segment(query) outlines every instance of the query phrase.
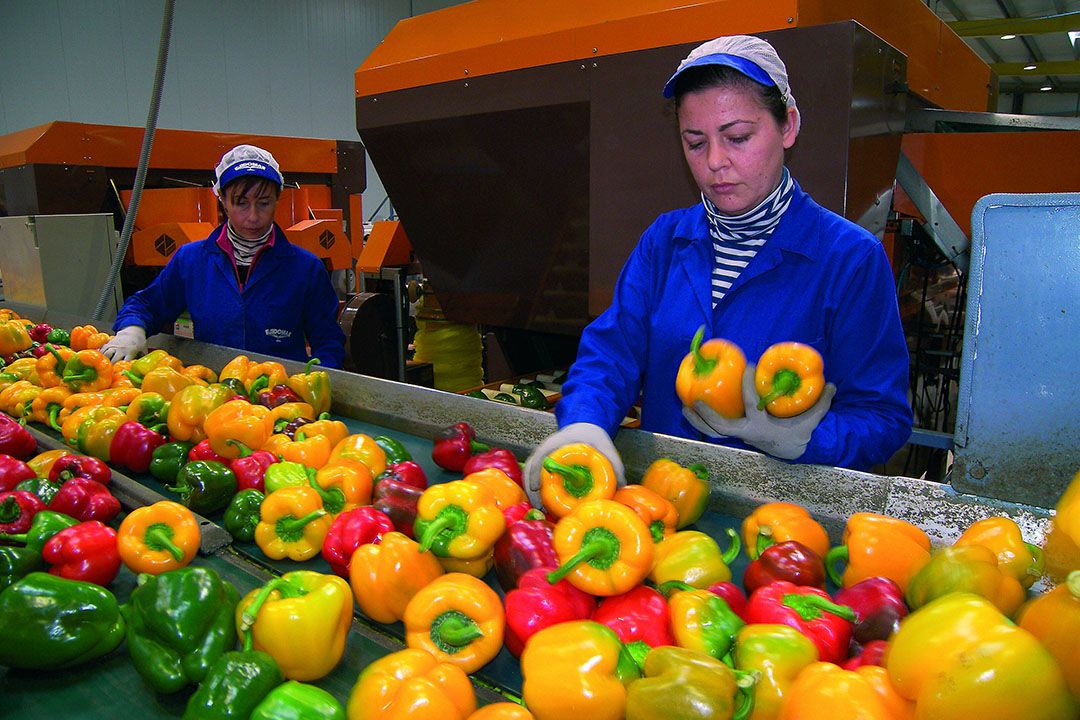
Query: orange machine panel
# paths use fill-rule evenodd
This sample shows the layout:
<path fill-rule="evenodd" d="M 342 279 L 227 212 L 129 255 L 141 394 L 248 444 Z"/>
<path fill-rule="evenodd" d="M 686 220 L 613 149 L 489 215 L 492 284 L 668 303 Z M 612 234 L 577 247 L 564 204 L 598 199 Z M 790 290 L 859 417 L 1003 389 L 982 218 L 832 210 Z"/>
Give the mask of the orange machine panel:
<path fill-rule="evenodd" d="M 352 251 L 340 219 L 319 219 L 317 220 L 305 220 L 285 229 L 290 242 L 311 252 L 320 258 L 329 259 L 331 270 L 352 269 Z"/>
<path fill-rule="evenodd" d="M 357 270 L 365 272 L 379 272 L 383 266 L 404 265 L 411 261 L 412 248 L 404 229 L 399 221 L 380 221 L 374 223 L 371 231 L 357 261 Z"/>
<path fill-rule="evenodd" d="M 163 266 L 168 262 L 179 247 L 187 243 L 205 239 L 215 229 L 215 224 L 197 222 L 167 222 L 150 226 L 145 229 L 133 232 L 131 242 L 131 257 L 135 265 L 147 267 L 156 266 Z"/>
<path fill-rule="evenodd" d="M 508 3 L 503 0 L 477 0 L 400 21 L 354 73 L 357 97 L 543 65 L 705 40 L 720 34 L 755 33 L 855 19 L 908 55 L 912 90 L 938 106 L 960 110 L 988 110 L 993 81 L 988 67 L 938 18 L 918 0 L 761 0 L 700 0 L 685 2 L 668 0 L 546 0 L 530 3 Z"/>
<path fill-rule="evenodd" d="M 146 229 L 162 223 L 208 223 L 215 227 L 219 222 L 219 207 L 217 199 L 210 188 L 148 188 L 141 193 L 135 220 L 135 229 Z M 121 200 L 125 208 L 130 209 L 131 191 L 125 190 L 120 192 Z"/>
<path fill-rule="evenodd" d="M 275 212 L 275 222 L 285 228 L 306 220 L 314 219 L 312 213 L 314 209 L 328 208 L 332 206 L 330 187 L 319 185 L 302 185 L 297 188 L 284 188 L 281 194 Z"/>
<path fill-rule="evenodd" d="M 987 194 L 1002 192 L 1031 193 L 1080 191 L 1080 167 L 1070 159 L 1080 157 L 1080 132 L 1045 132 L 909 134 L 903 137 L 902 150 L 967 236 L 971 236 L 971 214 L 976 201 Z"/>

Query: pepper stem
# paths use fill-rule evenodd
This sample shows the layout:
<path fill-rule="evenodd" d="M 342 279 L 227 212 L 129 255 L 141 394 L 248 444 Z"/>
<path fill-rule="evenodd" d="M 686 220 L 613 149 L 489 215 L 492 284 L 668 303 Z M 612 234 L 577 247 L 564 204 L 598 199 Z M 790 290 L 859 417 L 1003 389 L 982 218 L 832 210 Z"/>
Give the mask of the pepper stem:
<path fill-rule="evenodd" d="M 705 325 L 701 325 L 693 337 L 690 351 L 694 358 L 694 374 L 699 376 L 708 374 L 715 368 L 718 363 L 717 359 L 708 359 L 701 355 L 700 348 L 704 335 Z"/>
<path fill-rule="evenodd" d="M 311 367 L 314 365 L 321 365 L 320 359 L 316 357 L 312 357 L 306 364 L 301 374 L 309 374 L 312 372 Z"/>
<path fill-rule="evenodd" d="M 279 591 L 281 598 L 288 598 L 302 596 L 307 594 L 307 590 L 290 579 L 283 577 L 276 577 L 260 589 L 252 601 L 242 612 L 238 630 L 249 634 L 263 605 L 274 591 Z"/>
<path fill-rule="evenodd" d="M 9 542 L 26 544 L 28 539 L 28 534 L 24 533 L 14 534 L 0 533 L 0 541 L 5 541 Z"/>
<path fill-rule="evenodd" d="M 545 516 L 543 512 L 536 508 L 532 508 L 523 515 L 522 520 L 544 520 Z"/>
<path fill-rule="evenodd" d="M 63 370 L 66 365 L 66 361 L 62 357 L 57 349 L 51 344 L 47 344 L 46 347 L 49 353 L 53 355 L 56 359 L 56 366 L 58 370 L 58 374 L 62 374 Z"/>
<path fill-rule="evenodd" d="M 305 527 L 312 522 L 327 514 L 325 509 L 320 508 L 302 517 L 298 518 L 292 515 L 287 515 L 277 520 L 275 524 L 275 532 L 284 542 L 294 542 L 300 538 Z"/>
<path fill-rule="evenodd" d="M 840 605 L 820 596 L 811 594 L 807 595 L 796 593 L 791 593 L 783 595 L 782 604 L 795 610 L 805 622 L 819 618 L 825 611 L 854 623 L 859 619 L 853 609 L 847 606 Z"/>
<path fill-rule="evenodd" d="M 345 497 L 343 491 L 339 488 L 335 487 L 327 489 L 322 487 L 316 480 L 316 472 L 314 468 L 306 467 L 309 485 L 318 493 L 323 502 L 324 508 L 331 514 L 336 514 L 341 512 L 345 504 Z"/>
<path fill-rule="evenodd" d="M 57 431 L 61 431 L 62 427 L 59 423 L 58 416 L 63 406 L 55 403 L 50 405 L 48 415 L 48 425 Z"/>
<path fill-rule="evenodd" d="M 741 550 L 741 541 L 738 534 L 734 529 L 728 528 L 725 533 L 732 539 L 727 550 L 723 552 L 722 559 L 725 564 L 730 565 L 738 556 Z"/>
<path fill-rule="evenodd" d="M 754 687 L 760 679 L 760 673 L 756 671 L 746 671 L 734 669 L 736 678 L 737 694 L 740 698 L 739 704 L 732 716 L 732 720 L 748 720 L 754 708 L 755 696 Z"/>
<path fill-rule="evenodd" d="M 226 440 L 226 445 L 233 445 L 239 449 L 241 458 L 251 456 L 253 453 L 252 449 L 245 444 L 237 440 L 231 438 Z"/>
<path fill-rule="evenodd" d="M 576 498 L 580 498 L 586 495 L 592 490 L 593 484 L 592 472 L 586 467 L 581 465 L 566 465 L 558 462 L 550 457 L 546 457 L 542 464 L 543 469 L 562 478 L 562 484 L 569 493 Z"/>
<path fill-rule="evenodd" d="M 656 520 L 649 524 L 649 530 L 654 543 L 660 543 L 664 538 L 664 531 L 666 526 L 662 520 Z"/>
<path fill-rule="evenodd" d="M 609 567 L 618 559 L 621 545 L 615 534 L 606 528 L 600 527 L 593 527 L 585 533 L 582 544 L 579 551 L 556 569 L 547 575 L 547 579 L 550 584 L 555 584 L 583 562 L 591 565 L 600 569 L 605 569 Z"/>
<path fill-rule="evenodd" d="M 0 502 L 0 523 L 5 524 L 11 523 L 18 519 L 23 513 L 18 501 L 13 496 L 9 496 L 4 501 Z"/>
<path fill-rule="evenodd" d="M 685 582 L 676 580 L 670 580 L 672 581 L 667 581 L 658 586 L 657 590 L 666 597 L 670 597 L 673 591 L 693 591 L 699 589 Z"/>
<path fill-rule="evenodd" d="M 795 371 L 788 369 L 782 369 L 775 373 L 772 380 L 772 390 L 765 395 L 760 397 L 757 404 L 757 410 L 764 410 L 767 405 L 778 398 L 785 396 L 789 396 L 795 393 L 801 385 L 801 379 Z"/>
<path fill-rule="evenodd" d="M 644 669 L 645 660 L 652 647 L 642 640 L 636 640 L 625 644 L 625 650 L 633 659 L 639 670 L 639 671 Z"/>
<path fill-rule="evenodd" d="M 839 587 L 843 587 L 841 572 L 836 567 L 837 562 L 847 562 L 849 559 L 849 548 L 845 545 L 840 545 L 830 549 L 826 555 L 824 560 L 825 568 L 829 577 L 833 583 Z"/>
<path fill-rule="evenodd" d="M 489 451 L 492 447 L 490 445 L 474 440 L 470 440 L 470 450 L 473 455 L 480 454 Z"/>
<path fill-rule="evenodd" d="M 129 378 L 132 382 L 135 387 L 140 388 L 143 380 L 143 376 L 138 375 L 130 370 L 122 370 L 121 374 Z"/>
<path fill-rule="evenodd" d="M 184 553 L 173 541 L 174 533 L 174 529 L 166 523 L 161 522 L 150 525 L 144 535 L 143 540 L 144 544 L 152 550 L 159 551 L 166 551 L 178 562 L 182 561 Z"/>
<path fill-rule="evenodd" d="M 755 554 L 751 556 L 751 560 L 756 560 L 767 548 L 774 544 L 772 526 L 761 526 L 758 532 L 755 545 Z"/>
<path fill-rule="evenodd" d="M 484 635 L 476 622 L 458 610 L 451 610 L 441 614 L 433 621 L 430 632 L 430 636 L 434 644 L 441 650 L 449 654 L 454 654 L 474 641 Z"/>
<path fill-rule="evenodd" d="M 439 513 L 433 521 L 425 527 L 421 535 L 419 547 L 419 552 L 427 552 L 431 547 L 439 535 L 445 530 L 453 528 L 457 524 L 458 519 L 454 513 L 444 511 Z"/>
<path fill-rule="evenodd" d="M 248 392 L 249 399 L 253 402 L 257 399 L 258 393 L 269 385 L 269 377 L 266 375 L 260 375 L 257 379 L 253 381 Z"/>
<path fill-rule="evenodd" d="M 92 368 L 87 368 L 81 372 L 69 375 L 65 374 L 63 378 L 65 383 L 69 384 L 74 383 L 91 382 L 97 378 L 97 371 Z"/>

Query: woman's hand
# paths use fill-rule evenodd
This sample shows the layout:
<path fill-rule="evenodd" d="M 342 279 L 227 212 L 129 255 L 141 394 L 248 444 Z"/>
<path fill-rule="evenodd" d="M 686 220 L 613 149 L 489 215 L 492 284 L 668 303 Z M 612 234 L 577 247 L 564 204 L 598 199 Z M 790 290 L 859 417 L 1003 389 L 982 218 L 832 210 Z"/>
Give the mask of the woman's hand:
<path fill-rule="evenodd" d="M 118 331 L 115 336 L 101 347 L 101 352 L 112 361 L 133 360 L 145 354 L 147 348 L 145 331 L 142 327 L 135 325 L 129 325 Z"/>
<path fill-rule="evenodd" d="M 787 460 L 795 460 L 803 454 L 814 430 L 829 410 L 836 391 L 834 384 L 827 383 L 817 402 L 802 414 L 789 418 L 777 418 L 757 408 L 758 397 L 754 383 L 755 366 L 751 364 L 745 368 L 742 385 L 745 408 L 745 417 L 729 419 L 718 414 L 701 401 L 696 402 L 691 406 L 684 406 L 683 413 L 688 422 L 700 432 L 710 437 L 734 437 L 772 456 Z"/>
<path fill-rule="evenodd" d="M 546 456 L 561 447 L 575 443 L 584 443 L 594 448 L 609 460 L 615 473 L 618 486 L 625 486 L 624 468 L 623 463 L 611 439 L 603 428 L 591 423 L 579 422 L 567 425 L 546 438 L 527 459 L 524 470 L 525 490 L 532 505 L 539 508 L 543 507 L 540 494 L 541 478 L 541 467 Z"/>

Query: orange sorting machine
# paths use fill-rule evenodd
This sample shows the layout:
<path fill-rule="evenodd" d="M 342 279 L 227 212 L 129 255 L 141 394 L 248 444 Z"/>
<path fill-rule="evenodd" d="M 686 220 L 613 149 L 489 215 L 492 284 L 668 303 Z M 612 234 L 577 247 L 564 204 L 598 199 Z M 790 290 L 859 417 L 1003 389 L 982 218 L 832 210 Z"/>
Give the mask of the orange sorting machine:
<path fill-rule="evenodd" d="M 350 141 L 160 129 L 156 131 L 144 188 L 136 216 L 130 259 L 139 266 L 162 266 L 184 242 L 201 239 L 220 222 L 218 203 L 209 187 L 213 180 L 213 169 L 224 152 L 238 144 L 247 143 L 265 147 L 278 159 L 287 183 L 275 219 L 288 231 L 290 240 L 325 259 L 332 269 L 350 268 L 362 245 L 361 194 L 366 186 L 365 152 L 360 142 Z M 5 197 L 8 215 L 91 213 L 127 211 L 144 128 L 61 122 L 53 122 L 0 136 L 0 197 Z M 356 233 L 354 244 L 345 231 L 345 227 Z"/>

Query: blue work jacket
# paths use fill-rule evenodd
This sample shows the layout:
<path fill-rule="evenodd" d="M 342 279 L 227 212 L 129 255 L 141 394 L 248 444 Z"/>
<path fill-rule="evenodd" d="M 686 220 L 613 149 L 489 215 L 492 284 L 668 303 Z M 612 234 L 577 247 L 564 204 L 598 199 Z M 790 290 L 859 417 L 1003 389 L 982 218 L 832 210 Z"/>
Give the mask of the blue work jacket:
<path fill-rule="evenodd" d="M 685 419 L 674 387 L 677 370 L 699 325 L 706 326 L 705 338 L 722 338 L 735 342 L 753 364 L 772 343 L 795 340 L 812 346 L 823 355 L 826 380 L 838 388 L 830 410 L 815 430 L 805 452 L 797 461 L 865 470 L 888 459 L 911 436 L 912 414 L 907 397 L 908 351 L 901 325 L 892 271 L 880 242 L 867 231 L 818 205 L 796 185 L 792 202 L 772 235 L 713 310 L 711 297 L 712 245 L 703 204 L 661 215 L 646 231 L 620 273 L 611 306 L 586 328 L 556 411 L 560 427 L 575 422 L 592 422 L 614 434 L 628 409 L 641 395 L 641 425 L 644 430 L 695 439 L 704 439 Z M 734 447 L 748 447 L 735 438 L 713 440 Z"/>
<path fill-rule="evenodd" d="M 141 325 L 149 334 L 170 330 L 177 317 L 186 309 L 192 318 L 196 340 L 299 361 L 309 359 L 305 343 L 310 345 L 311 355 L 328 367 L 340 367 L 344 358 L 344 334 L 336 322 L 338 300 L 323 263 L 311 253 L 288 242 L 283 231 L 274 224 L 274 241 L 259 252 L 241 289 L 232 258 L 218 243 L 225 226 L 220 226 L 206 239 L 181 246 L 155 280 L 146 288 L 127 298 L 114 323 L 114 331 L 129 325 Z"/>

